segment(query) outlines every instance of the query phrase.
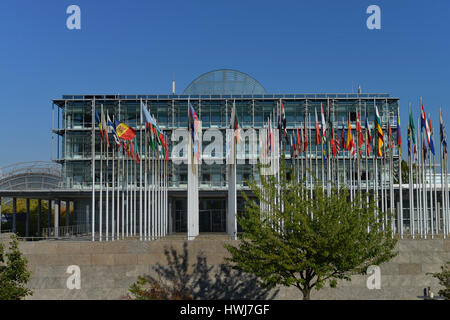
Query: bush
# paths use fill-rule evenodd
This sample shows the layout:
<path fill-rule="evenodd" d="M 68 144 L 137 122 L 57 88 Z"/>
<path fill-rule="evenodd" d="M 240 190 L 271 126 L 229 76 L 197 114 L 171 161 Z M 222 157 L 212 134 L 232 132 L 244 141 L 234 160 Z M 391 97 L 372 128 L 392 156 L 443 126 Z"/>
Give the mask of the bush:
<path fill-rule="evenodd" d="M 163 283 L 161 279 L 157 280 L 149 276 L 139 276 L 137 282 L 131 285 L 129 290 L 132 295 L 134 295 L 134 298 L 128 294 L 127 299 L 144 300 L 192 300 L 192 296 L 187 291 L 182 284 L 175 280 L 171 281 L 167 284 Z"/>
<path fill-rule="evenodd" d="M 27 269 L 27 260 L 22 255 L 18 247 L 18 240 L 12 235 L 8 250 L 5 254 L 5 246 L 0 243 L 0 300 L 19 300 L 31 294 L 33 292 L 25 287 L 30 278 L 30 274 Z"/>
<path fill-rule="evenodd" d="M 443 297 L 447 300 L 450 300 L 450 262 L 447 262 L 446 265 L 441 266 L 441 272 L 435 273 L 428 273 L 439 280 L 440 286 L 441 284 L 444 288 L 439 291 L 438 294 Z"/>

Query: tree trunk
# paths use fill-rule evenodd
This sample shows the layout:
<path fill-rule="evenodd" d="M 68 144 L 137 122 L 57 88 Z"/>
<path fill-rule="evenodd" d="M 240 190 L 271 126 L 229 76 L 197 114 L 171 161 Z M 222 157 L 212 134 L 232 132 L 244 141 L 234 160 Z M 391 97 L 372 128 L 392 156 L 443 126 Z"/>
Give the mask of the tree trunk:
<path fill-rule="evenodd" d="M 304 289 L 303 291 L 302 289 L 303 299 L 304 300 L 310 300 L 310 293 L 311 289 Z"/>

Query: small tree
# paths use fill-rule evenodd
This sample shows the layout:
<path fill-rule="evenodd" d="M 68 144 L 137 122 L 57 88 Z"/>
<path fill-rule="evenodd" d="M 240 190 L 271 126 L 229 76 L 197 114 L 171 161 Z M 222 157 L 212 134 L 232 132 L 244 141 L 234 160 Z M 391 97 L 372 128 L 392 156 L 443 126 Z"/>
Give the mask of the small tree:
<path fill-rule="evenodd" d="M 309 189 L 301 182 L 297 182 L 294 173 L 287 174 L 282 158 L 279 183 L 273 176 L 262 176 L 260 166 L 260 184 L 254 180 L 249 182 L 250 189 L 256 197 L 256 201 L 243 193 L 247 208 L 237 219 L 243 230 L 238 246 L 225 245 L 232 257 L 226 259 L 237 269 L 255 274 L 264 287 L 274 287 L 278 285 L 296 287 L 303 295 L 303 299 L 308 300 L 312 289 L 320 290 L 328 281 L 332 287 L 336 287 L 338 279 L 351 280 L 350 275 L 365 273 L 369 265 L 378 265 L 391 259 L 397 254 L 393 252 L 397 240 L 392 237 L 392 232 L 389 224 L 383 227 L 383 214 L 377 208 L 376 201 L 358 193 L 351 203 L 348 190 L 344 188 L 338 189 L 333 184 L 328 191 L 316 182 L 312 197 Z M 270 209 L 261 210 L 261 205 Z"/>
<path fill-rule="evenodd" d="M 441 266 L 441 272 L 435 273 L 428 273 L 439 280 L 440 285 L 444 287 L 444 289 L 442 289 L 437 293 L 441 296 L 445 298 L 443 299 L 450 300 L 450 262 L 447 262 L 446 265 Z"/>
<path fill-rule="evenodd" d="M 30 278 L 30 274 L 27 270 L 27 260 L 22 255 L 18 247 L 18 240 L 12 235 L 8 250 L 5 254 L 5 246 L 0 243 L 0 300 L 19 300 L 31 294 L 33 292 L 25 287 Z"/>

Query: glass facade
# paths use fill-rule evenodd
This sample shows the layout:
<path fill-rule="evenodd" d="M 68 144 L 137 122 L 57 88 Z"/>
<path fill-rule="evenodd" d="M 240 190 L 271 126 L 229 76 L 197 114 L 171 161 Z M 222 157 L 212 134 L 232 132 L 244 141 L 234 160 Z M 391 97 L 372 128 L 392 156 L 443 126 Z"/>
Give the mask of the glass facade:
<path fill-rule="evenodd" d="M 306 128 L 308 132 L 308 156 L 312 157 L 311 168 L 321 180 L 322 154 L 322 145 L 315 146 L 315 110 L 320 120 L 321 107 L 327 115 L 329 109 L 330 117 L 336 136 L 340 136 L 343 125 L 347 130 L 347 121 L 350 116 L 354 139 L 356 144 L 356 110 L 360 115 L 361 124 L 364 128 L 366 108 L 369 119 L 369 125 L 373 128 L 375 117 L 374 104 L 376 104 L 382 118 L 383 128 L 387 132 L 388 122 L 391 127 L 394 137 L 396 137 L 396 120 L 399 100 L 386 94 L 295 94 L 285 95 L 260 94 L 256 95 L 152 95 L 77 96 L 65 96 L 61 99 L 54 100 L 54 161 L 62 164 L 63 172 L 63 184 L 64 188 L 85 189 L 92 189 L 92 107 L 94 99 L 97 111 L 116 118 L 132 127 L 137 129 L 136 149 L 140 150 L 140 134 L 144 131 L 140 124 L 140 100 L 144 101 L 170 141 L 169 148 L 171 156 L 186 156 L 182 150 L 177 155 L 172 152 L 179 142 L 170 140 L 176 129 L 188 127 L 188 102 L 192 104 L 202 124 L 203 134 L 209 129 L 220 130 L 223 134 L 223 150 L 214 150 L 212 156 L 223 160 L 223 164 L 210 165 L 205 163 L 200 166 L 200 190 L 220 189 L 227 190 L 227 169 L 225 164 L 226 142 L 226 129 L 230 127 L 230 118 L 234 102 L 244 143 L 240 147 L 247 157 L 251 154 L 256 160 L 259 153 L 259 140 L 254 151 L 249 145 L 246 136 L 252 130 L 262 129 L 270 116 L 275 124 L 279 99 L 283 99 L 287 123 L 288 136 L 295 133 L 297 129 Z M 169 162 L 169 187 L 174 190 L 187 189 L 187 165 Z M 257 165 L 248 160 L 237 165 L 237 178 L 238 188 L 245 188 L 245 180 L 257 176 Z M 100 184 L 100 134 L 96 127 L 95 151 L 96 165 L 96 184 Z M 344 171 L 343 157 L 349 158 L 348 151 L 341 151 L 335 166 L 338 175 L 342 175 Z M 107 170 L 111 171 L 111 165 L 106 166 L 106 155 L 110 165 L 113 157 L 113 148 L 108 148 L 108 155 L 103 151 L 103 173 Z M 284 151 L 288 162 L 292 161 L 290 146 L 286 145 Z M 373 172 L 373 161 L 368 161 L 369 183 Z M 361 179 L 365 180 L 366 168 L 363 160 Z M 204 152 L 211 142 L 204 140 L 201 145 Z M 398 161 L 398 151 L 394 147 L 394 160 Z M 113 146 L 113 138 L 110 134 L 110 142 Z M 114 155 L 116 160 L 118 156 L 116 151 Z M 210 156 L 205 154 L 204 160 Z"/>

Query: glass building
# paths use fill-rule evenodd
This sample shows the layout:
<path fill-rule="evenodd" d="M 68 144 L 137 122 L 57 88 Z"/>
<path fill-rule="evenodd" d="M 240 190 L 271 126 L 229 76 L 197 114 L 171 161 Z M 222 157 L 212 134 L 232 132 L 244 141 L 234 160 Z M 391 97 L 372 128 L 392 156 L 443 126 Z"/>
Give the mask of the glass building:
<path fill-rule="evenodd" d="M 188 125 L 188 103 L 192 104 L 202 124 L 203 133 L 213 128 L 223 133 L 223 148 L 202 156 L 204 161 L 211 157 L 224 162 L 212 165 L 204 163 L 200 167 L 199 182 L 200 194 L 199 220 L 200 232 L 225 232 L 228 182 L 225 160 L 225 130 L 230 127 L 230 117 L 234 103 L 242 132 L 243 143 L 239 146 L 246 159 L 237 165 L 238 202 L 238 212 L 244 207 L 238 191 L 248 190 L 245 181 L 257 176 L 257 165 L 248 159 L 258 159 L 259 143 L 252 149 L 248 142 L 248 133 L 263 128 L 270 116 L 276 124 L 277 109 L 281 98 L 284 104 L 288 135 L 296 134 L 297 129 L 306 128 L 308 132 L 308 157 L 312 157 L 311 167 L 321 181 L 321 167 L 324 160 L 320 146 L 315 146 L 315 111 L 320 119 L 321 107 L 329 115 L 336 135 L 340 137 L 342 128 L 346 128 L 350 117 L 355 144 L 357 140 L 356 130 L 356 111 L 360 114 L 361 125 L 364 127 L 366 109 L 371 129 L 375 120 L 375 103 L 379 111 L 385 132 L 389 123 L 394 138 L 396 136 L 399 99 L 386 93 L 327 93 L 305 94 L 269 94 L 259 82 L 248 75 L 234 70 L 217 70 L 205 74 L 192 81 L 182 94 L 108 95 L 64 95 L 59 99 L 53 100 L 53 161 L 61 164 L 63 189 L 72 190 L 81 211 L 83 206 L 89 204 L 92 187 L 92 108 L 93 104 L 107 116 L 114 117 L 136 129 L 138 137 L 144 130 L 140 120 L 141 99 L 147 105 L 170 141 L 169 184 L 170 220 L 168 232 L 186 232 L 187 184 L 187 164 L 176 164 L 174 158 L 186 156 L 183 151 L 175 152 L 179 141 L 174 138 L 177 129 L 186 129 Z M 354 183 L 368 183 L 373 188 L 374 173 L 373 161 L 368 162 L 369 171 L 362 165 L 360 177 L 356 177 L 356 168 L 353 167 Z M 348 151 L 341 151 L 337 157 L 337 176 L 347 175 L 343 178 L 349 182 L 349 168 L 344 169 L 344 158 L 349 159 Z M 100 188 L 100 138 L 95 140 L 95 170 L 95 187 Z M 290 147 L 287 143 L 284 150 L 287 162 L 292 162 Z M 393 148 L 394 163 L 399 160 L 398 150 Z M 384 180 L 388 186 L 391 178 L 386 169 Z M 203 140 L 203 152 L 211 142 Z M 80 221 L 89 221 L 82 214 L 78 214 Z M 110 147 L 108 157 L 110 162 L 113 155 Z M 140 148 L 139 139 L 136 139 L 136 150 Z M 104 170 L 110 170 L 104 163 Z"/>

